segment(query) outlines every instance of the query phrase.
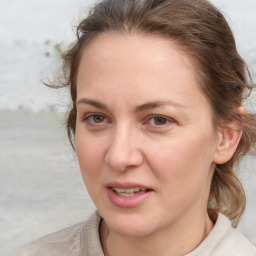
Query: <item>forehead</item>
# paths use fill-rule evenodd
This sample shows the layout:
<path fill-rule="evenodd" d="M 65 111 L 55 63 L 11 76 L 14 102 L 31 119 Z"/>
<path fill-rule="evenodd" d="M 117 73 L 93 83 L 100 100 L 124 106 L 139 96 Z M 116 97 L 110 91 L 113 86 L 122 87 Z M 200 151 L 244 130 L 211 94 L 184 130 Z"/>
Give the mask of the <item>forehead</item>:
<path fill-rule="evenodd" d="M 185 46 L 182 46 L 177 42 L 172 39 L 164 37 L 160 35 L 135 33 L 123 34 L 116 32 L 111 32 L 107 33 L 103 33 L 95 37 L 83 50 L 82 56 L 87 56 L 80 62 L 88 61 L 93 62 L 98 64 L 103 61 L 108 61 L 114 58 L 118 63 L 118 65 L 136 61 L 141 64 L 154 64 L 154 68 L 159 67 L 160 70 L 162 65 L 167 58 L 175 58 L 175 62 L 182 62 L 185 67 L 194 71 L 194 60 L 190 55 L 185 53 Z M 150 58 L 152 61 L 148 62 Z"/>
<path fill-rule="evenodd" d="M 166 100 L 186 102 L 195 101 L 203 96 L 198 82 L 196 76 L 195 66 L 192 57 L 181 50 L 178 44 L 173 41 L 160 36 L 134 34 L 124 35 L 113 33 L 99 35 L 86 46 L 83 52 L 77 78 L 77 94 L 83 96 L 94 96 L 97 92 L 97 97 L 110 99 L 120 97 L 120 92 L 130 97 L 135 103 L 139 104 L 142 102 L 135 102 L 136 100 L 143 101 L 162 100 Z"/>

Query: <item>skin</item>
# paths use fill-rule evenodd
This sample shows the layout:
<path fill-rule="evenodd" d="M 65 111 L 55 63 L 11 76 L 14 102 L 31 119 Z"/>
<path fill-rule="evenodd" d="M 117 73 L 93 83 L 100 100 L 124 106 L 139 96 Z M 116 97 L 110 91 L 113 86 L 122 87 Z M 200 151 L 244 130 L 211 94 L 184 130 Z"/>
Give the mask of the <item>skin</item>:
<path fill-rule="evenodd" d="M 212 109 L 196 78 L 193 60 L 181 51 L 175 43 L 159 36 L 133 34 L 123 35 L 111 33 L 98 36 L 84 49 L 77 77 L 77 104 L 76 145 L 78 160 L 85 185 L 93 201 L 104 220 L 101 236 L 102 240 L 106 240 L 106 229 L 111 229 L 107 241 L 108 254 L 112 256 L 119 255 L 185 255 L 197 247 L 214 226 L 207 213 L 207 204 L 211 182 L 215 164 L 222 162 L 232 155 L 232 150 L 228 153 L 225 133 L 217 134 L 213 127 Z M 129 182 L 138 183 L 152 190 L 151 195 L 138 206 L 131 208 L 124 208 L 113 205 L 107 195 L 107 184 L 114 181 L 122 183 Z M 228 136 L 229 140 L 235 136 Z"/>

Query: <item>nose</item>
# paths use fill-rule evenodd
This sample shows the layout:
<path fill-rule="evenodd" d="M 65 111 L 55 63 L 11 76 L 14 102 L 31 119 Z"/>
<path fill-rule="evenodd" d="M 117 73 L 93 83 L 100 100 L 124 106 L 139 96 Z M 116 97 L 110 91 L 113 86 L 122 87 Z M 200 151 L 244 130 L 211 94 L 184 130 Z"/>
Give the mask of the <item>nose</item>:
<path fill-rule="evenodd" d="M 105 156 L 105 162 L 109 165 L 112 170 L 119 171 L 124 171 L 130 168 L 135 167 L 142 165 L 143 161 L 143 154 L 139 148 L 138 137 L 134 132 L 132 135 L 131 129 L 125 128 L 121 128 L 116 130 L 114 135 L 112 136 L 111 141 Z"/>

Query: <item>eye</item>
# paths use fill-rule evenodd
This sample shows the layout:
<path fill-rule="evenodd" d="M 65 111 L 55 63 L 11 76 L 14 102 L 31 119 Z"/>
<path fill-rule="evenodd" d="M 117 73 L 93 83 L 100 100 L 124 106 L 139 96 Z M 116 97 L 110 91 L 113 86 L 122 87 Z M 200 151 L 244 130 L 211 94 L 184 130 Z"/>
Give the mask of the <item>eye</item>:
<path fill-rule="evenodd" d="M 95 123 L 100 123 L 104 122 L 105 118 L 105 117 L 98 115 L 94 115 L 89 118 L 93 119 L 90 121 L 93 121 Z"/>
<path fill-rule="evenodd" d="M 154 120 L 152 120 L 155 125 L 164 125 L 168 123 L 168 122 L 167 118 L 160 116 L 155 117 L 151 118 Z"/>
<path fill-rule="evenodd" d="M 169 125 L 175 121 L 170 118 L 168 118 L 164 116 L 158 115 L 154 115 L 149 118 L 147 123 L 151 126 L 154 127 L 159 127 L 159 128 L 168 126 Z"/>
<path fill-rule="evenodd" d="M 83 121 L 84 121 L 91 125 L 98 125 L 106 122 L 106 120 L 107 120 L 105 116 L 101 115 L 102 114 L 92 113 L 94 114 L 89 114 L 83 117 L 82 120 Z"/>

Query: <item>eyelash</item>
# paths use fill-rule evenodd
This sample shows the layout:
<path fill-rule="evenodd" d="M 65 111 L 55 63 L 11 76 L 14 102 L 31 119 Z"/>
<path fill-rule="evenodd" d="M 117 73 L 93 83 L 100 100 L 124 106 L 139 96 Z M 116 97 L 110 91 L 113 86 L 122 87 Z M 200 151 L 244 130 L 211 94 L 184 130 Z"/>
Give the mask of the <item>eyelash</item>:
<path fill-rule="evenodd" d="M 166 117 L 162 115 L 151 115 L 147 117 L 145 122 L 142 124 L 148 124 L 152 127 L 159 129 L 164 128 L 175 122 L 173 119 Z M 87 123 L 88 125 L 96 127 L 98 126 L 99 127 L 105 124 L 107 119 L 103 114 L 99 113 L 91 113 L 89 114 L 84 116 L 81 120 Z M 161 125 L 154 124 L 150 124 L 151 119 L 152 120 L 154 121 L 157 117 L 158 118 L 162 119 L 165 123 Z M 103 121 L 98 123 L 94 120 L 90 120 L 92 117 L 92 119 L 96 117 L 98 117 L 103 119 Z"/>

